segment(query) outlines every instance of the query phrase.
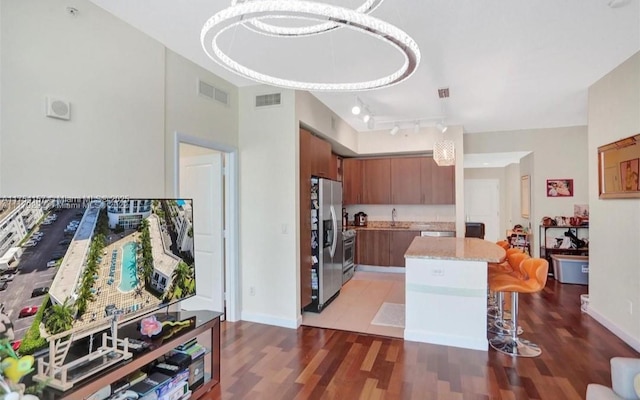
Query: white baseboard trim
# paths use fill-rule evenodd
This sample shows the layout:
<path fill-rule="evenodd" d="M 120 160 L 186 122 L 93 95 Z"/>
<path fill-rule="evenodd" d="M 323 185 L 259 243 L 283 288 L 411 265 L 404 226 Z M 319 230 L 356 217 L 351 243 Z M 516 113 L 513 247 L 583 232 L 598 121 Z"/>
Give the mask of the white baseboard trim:
<path fill-rule="evenodd" d="M 360 264 L 355 266 L 356 271 L 372 272 L 395 273 L 405 273 L 406 271 L 404 267 L 388 266 L 382 266 L 362 265 Z"/>
<path fill-rule="evenodd" d="M 456 347 L 468 349 L 487 351 L 489 347 L 487 338 L 477 339 L 466 337 L 448 335 L 440 334 L 436 334 L 419 330 L 412 330 L 404 329 L 404 340 L 411 341 L 428 343 L 440 345 Z"/>
<path fill-rule="evenodd" d="M 633 348 L 635 351 L 640 352 L 640 340 L 635 338 L 618 326 L 598 312 L 590 305 L 587 309 L 587 314 L 589 315 L 619 338 Z"/>
<path fill-rule="evenodd" d="M 241 320 L 252 322 L 281 327 L 293 329 L 297 329 L 301 322 L 301 316 L 297 319 L 290 319 L 275 317 L 271 315 L 258 313 L 254 313 L 242 312 Z"/>

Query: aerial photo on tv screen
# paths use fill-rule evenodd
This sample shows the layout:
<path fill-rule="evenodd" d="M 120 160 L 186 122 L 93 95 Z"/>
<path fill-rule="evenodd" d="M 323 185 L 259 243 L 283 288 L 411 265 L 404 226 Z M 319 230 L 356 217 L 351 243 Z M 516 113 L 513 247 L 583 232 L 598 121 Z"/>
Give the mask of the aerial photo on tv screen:
<path fill-rule="evenodd" d="M 132 199 L 124 198 L 0 198 L 0 339 L 8 340 L 19 354 L 30 354 L 47 345 L 46 336 L 69 331 L 86 332 L 107 326 L 115 314 L 118 319 L 130 319 L 192 295 L 195 291 L 192 201 L 185 199 Z"/>

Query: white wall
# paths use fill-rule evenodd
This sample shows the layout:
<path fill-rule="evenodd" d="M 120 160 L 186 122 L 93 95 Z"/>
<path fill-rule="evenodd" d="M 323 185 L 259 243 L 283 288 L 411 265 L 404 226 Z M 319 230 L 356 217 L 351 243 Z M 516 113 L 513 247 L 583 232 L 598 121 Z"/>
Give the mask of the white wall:
<path fill-rule="evenodd" d="M 520 175 L 531 175 L 531 211 L 529 220 L 531 224 L 534 244 L 532 248 L 534 254 L 538 256 L 539 250 L 536 244 L 538 239 L 540 222 L 543 216 L 573 216 L 573 204 L 589 204 L 588 192 L 589 188 L 588 169 L 587 126 L 568 127 L 471 134 L 465 135 L 464 142 L 466 153 L 484 153 L 518 151 L 532 151 L 533 153 L 522 159 L 520 165 Z M 574 179 L 574 197 L 552 198 L 546 196 L 546 179 Z M 519 191 L 520 183 L 520 177 L 514 181 L 509 181 L 505 190 L 511 190 L 511 185 L 517 185 Z M 522 164 L 525 159 L 532 159 L 530 169 Z M 520 211 L 517 204 L 517 211 L 511 215 L 515 215 Z"/>
<path fill-rule="evenodd" d="M 640 199 L 612 199 L 602 200 L 598 198 L 598 176 L 597 147 L 632 135 L 640 132 L 640 52 L 636 54 L 591 86 L 589 90 L 589 126 L 588 133 L 589 145 L 588 152 L 590 223 L 590 275 L 589 279 L 590 313 L 611 330 L 640 352 L 640 245 Z"/>
<path fill-rule="evenodd" d="M 300 312 L 299 289 L 299 266 L 296 254 L 299 241 L 297 235 L 299 192 L 297 181 L 298 172 L 297 157 L 299 142 L 298 126 L 295 117 L 295 96 L 293 91 L 282 89 L 282 105 L 260 109 L 254 107 L 255 95 L 273 92 L 273 88 L 262 86 L 252 86 L 240 89 L 239 129 L 240 167 L 240 224 L 242 300 L 242 319 L 246 320 L 296 328 Z"/>
<path fill-rule="evenodd" d="M 237 87 L 179 55 L 167 49 L 166 54 L 166 105 L 165 122 L 166 126 L 164 138 L 165 180 L 166 196 L 174 196 L 175 136 L 176 132 L 198 138 L 227 147 L 238 148 L 238 109 L 239 97 Z M 198 78 L 228 93 L 230 101 L 228 106 L 216 101 L 198 94 Z"/>
<path fill-rule="evenodd" d="M 81 11 L 75 18 L 65 12 L 70 2 L 59 0 L 2 1 L 1 46 L 3 61 L 0 81 L 3 101 L 1 113 L 0 177 L 2 195 L 69 195 L 84 196 L 97 195 L 160 196 L 164 195 L 164 147 L 161 139 L 164 131 L 164 47 L 88 1 L 77 0 L 72 3 Z M 44 117 L 44 99 L 46 95 L 58 96 L 71 102 L 71 121 L 65 121 Z"/>

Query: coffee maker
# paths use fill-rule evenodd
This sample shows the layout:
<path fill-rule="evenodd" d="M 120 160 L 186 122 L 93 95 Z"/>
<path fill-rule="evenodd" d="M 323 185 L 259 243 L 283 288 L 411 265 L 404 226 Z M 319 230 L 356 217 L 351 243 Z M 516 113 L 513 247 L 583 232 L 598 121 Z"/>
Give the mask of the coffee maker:
<path fill-rule="evenodd" d="M 363 212 L 359 212 L 354 215 L 354 225 L 357 226 L 363 227 L 367 225 L 367 214 Z"/>

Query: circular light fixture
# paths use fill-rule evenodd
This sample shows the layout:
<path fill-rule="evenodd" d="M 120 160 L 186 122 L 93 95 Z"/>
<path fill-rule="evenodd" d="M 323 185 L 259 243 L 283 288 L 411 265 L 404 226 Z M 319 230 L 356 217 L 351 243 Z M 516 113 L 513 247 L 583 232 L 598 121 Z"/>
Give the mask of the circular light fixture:
<path fill-rule="evenodd" d="M 257 18 L 247 22 L 244 26 L 253 31 L 264 35 L 293 37 L 298 36 L 305 36 L 327 32 L 340 27 L 340 24 L 333 22 L 328 22 L 300 27 L 290 27 L 273 25 L 265 22 Z M 383 0 L 367 0 L 354 11 L 365 14 L 369 14 L 381 4 Z M 230 5 L 242 4 L 257 0 L 232 0 Z"/>
<path fill-rule="evenodd" d="M 358 105 L 354 105 L 356 106 L 353 106 L 352 110 L 351 110 L 353 115 L 359 115 L 361 111 L 361 109 Z"/>
<path fill-rule="evenodd" d="M 408 34 L 396 27 L 381 20 L 359 12 L 335 6 L 305 1 L 294 1 L 260 0 L 231 6 L 217 13 L 206 21 L 201 31 L 201 44 L 206 54 L 213 60 L 234 73 L 261 83 L 293 89 L 313 91 L 349 91 L 368 90 L 391 86 L 405 80 L 415 72 L 420 60 L 420 52 L 416 43 Z M 254 19 L 273 16 L 302 18 L 332 22 L 368 34 L 393 46 L 402 53 L 404 60 L 403 65 L 396 71 L 384 77 L 367 81 L 335 83 L 309 82 L 284 79 L 264 74 L 251 69 L 234 60 L 221 50 L 217 44 L 218 37 L 227 30 L 235 26 Z"/>

